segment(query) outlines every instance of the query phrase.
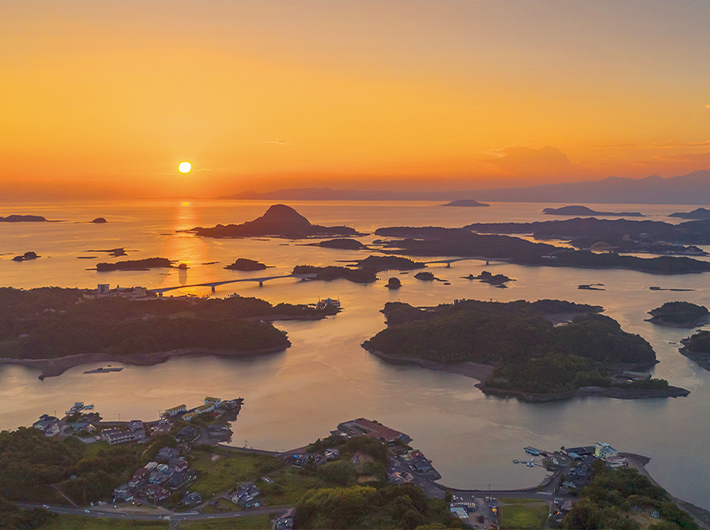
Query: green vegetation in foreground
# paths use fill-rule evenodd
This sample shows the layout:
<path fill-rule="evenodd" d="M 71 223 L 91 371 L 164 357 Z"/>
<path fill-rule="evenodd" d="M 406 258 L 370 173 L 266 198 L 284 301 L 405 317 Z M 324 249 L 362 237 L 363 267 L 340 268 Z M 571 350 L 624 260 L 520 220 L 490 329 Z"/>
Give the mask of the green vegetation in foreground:
<path fill-rule="evenodd" d="M 708 309 L 704 306 L 697 305 L 692 303 L 676 301 L 677 302 L 666 302 L 661 306 L 648 312 L 653 316 L 651 322 L 662 324 L 667 323 L 667 324 L 686 325 L 690 326 L 694 325 L 701 320 L 707 318 L 708 314 Z"/>
<path fill-rule="evenodd" d="M 162 521 L 141 521 L 91 517 L 72 515 L 60 515 L 53 518 L 43 526 L 37 527 L 37 530 L 153 530 L 162 529 L 166 530 L 170 528 L 169 523 Z"/>
<path fill-rule="evenodd" d="M 636 530 L 642 528 L 633 516 L 638 513 L 650 514 L 654 510 L 658 511 L 660 518 L 650 526 L 650 530 L 701 530 L 691 516 L 677 506 L 667 492 L 634 469 L 630 468 L 609 469 L 600 461 L 593 463 L 594 473 L 591 483 L 580 492 L 584 498 L 575 504 L 562 523 L 563 528 L 571 530 Z"/>
<path fill-rule="evenodd" d="M 625 333 L 616 321 L 608 317 L 596 314 L 600 308 L 559 301 L 545 300 L 533 303 L 521 301 L 507 303 L 461 300 L 451 304 L 443 304 L 430 310 L 418 309 L 403 303 L 387 303 L 383 311 L 387 317 L 388 327 L 364 343 L 365 348 L 387 354 L 406 356 L 447 363 L 466 361 L 494 365 L 494 375 L 484 384 L 490 388 L 540 394 L 558 393 L 586 386 L 611 387 L 613 369 L 620 363 L 655 363 L 656 357 L 651 345 L 638 335 Z M 563 312 L 580 314 L 567 325 L 554 327 L 543 315 Z"/>
<path fill-rule="evenodd" d="M 179 529 L 188 528 L 191 530 L 271 530 L 271 521 L 268 515 L 251 516 L 234 518 L 219 519 L 204 521 L 183 522 L 179 524 Z"/>
<path fill-rule="evenodd" d="M 512 505 L 498 507 L 498 513 L 499 523 L 501 530 L 537 530 L 541 529 L 548 516 L 549 508 L 547 504 L 536 502 L 533 505 L 517 502 Z M 508 499 L 516 501 L 521 499 Z"/>
<path fill-rule="evenodd" d="M 498 501 L 503 504 L 528 504 L 539 503 L 542 502 L 536 499 L 522 498 L 499 498 Z"/>
<path fill-rule="evenodd" d="M 116 355 L 157 352 L 186 348 L 200 348 L 246 352 L 289 347 L 289 342 L 285 334 L 268 323 L 246 320 L 279 316 L 298 318 L 320 318 L 338 311 L 335 307 L 320 310 L 304 305 L 279 304 L 274 306 L 265 301 L 253 298 L 201 299 L 158 299 L 136 302 L 118 297 L 83 299 L 85 291 L 77 289 L 45 288 L 27 290 L 0 287 L 0 357 L 37 358 L 52 358 L 81 353 L 94 353 L 103 352 Z"/>

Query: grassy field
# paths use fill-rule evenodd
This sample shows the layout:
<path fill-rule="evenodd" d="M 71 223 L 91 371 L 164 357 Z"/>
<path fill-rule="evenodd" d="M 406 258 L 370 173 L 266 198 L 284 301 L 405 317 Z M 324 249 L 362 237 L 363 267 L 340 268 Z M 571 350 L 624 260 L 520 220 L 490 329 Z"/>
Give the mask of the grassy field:
<path fill-rule="evenodd" d="M 537 530 L 541 529 L 548 515 L 548 506 L 544 503 L 539 503 L 535 504 L 516 504 L 499 507 L 499 522 L 501 530 Z"/>
<path fill-rule="evenodd" d="M 542 502 L 538 499 L 522 498 L 500 498 L 499 501 L 504 504 L 525 504 L 538 503 Z"/>
<path fill-rule="evenodd" d="M 60 515 L 49 523 L 39 528 L 38 530 L 159 530 L 169 530 L 169 523 L 161 521 L 136 521 L 88 517 L 72 515 Z"/>
<path fill-rule="evenodd" d="M 221 519 L 205 521 L 197 521 L 188 523 L 184 522 L 179 524 L 179 529 L 182 530 L 188 528 L 191 530 L 269 530 L 271 527 L 271 519 L 266 515 L 259 515 L 257 516 L 252 516 L 236 518 Z"/>

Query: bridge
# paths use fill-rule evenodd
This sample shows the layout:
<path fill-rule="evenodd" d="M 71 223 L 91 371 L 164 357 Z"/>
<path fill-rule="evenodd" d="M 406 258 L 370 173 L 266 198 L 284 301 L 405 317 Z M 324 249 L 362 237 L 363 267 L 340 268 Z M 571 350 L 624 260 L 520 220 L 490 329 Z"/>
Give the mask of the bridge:
<path fill-rule="evenodd" d="M 275 279 L 290 278 L 296 278 L 305 281 L 309 279 L 315 279 L 318 274 L 313 273 L 309 274 L 293 274 L 274 276 L 238 279 L 210 282 L 195 284 L 190 284 L 167 287 L 163 287 L 154 289 L 147 289 L 148 292 L 157 294 L 161 297 L 164 292 L 186 288 L 199 287 L 211 287 L 212 292 L 215 293 L 217 286 L 233 283 L 244 282 L 258 282 L 260 287 L 263 287 L 264 282 Z"/>
<path fill-rule="evenodd" d="M 451 263 L 460 261 L 469 260 L 476 260 L 485 261 L 488 266 L 491 260 L 489 258 L 479 257 L 461 257 L 459 258 L 455 258 L 424 262 L 428 265 L 431 264 L 437 264 L 444 263 L 448 266 L 445 268 L 451 268 Z M 499 258 L 494 261 L 508 263 L 509 260 Z"/>

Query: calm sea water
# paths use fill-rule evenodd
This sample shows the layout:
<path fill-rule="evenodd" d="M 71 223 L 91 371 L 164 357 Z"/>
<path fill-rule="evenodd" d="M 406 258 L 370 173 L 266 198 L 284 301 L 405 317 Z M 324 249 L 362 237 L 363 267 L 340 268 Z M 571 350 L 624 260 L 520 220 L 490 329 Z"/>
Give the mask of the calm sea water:
<path fill-rule="evenodd" d="M 362 285 L 344 281 L 306 283 L 282 278 L 265 284 L 239 283 L 219 287 L 215 297 L 237 293 L 277 302 L 313 303 L 320 297 L 340 297 L 344 312 L 319 322 L 278 322 L 275 326 L 286 331 L 294 346 L 281 353 L 253 359 L 180 358 L 152 367 L 126 367 L 121 373 L 82 374 L 96 365 L 77 366 L 58 377 L 38 381 L 38 371 L 12 366 L 0 366 L 0 430 L 31 424 L 42 413 L 64 412 L 76 401 L 92 402 L 105 419 L 157 419 L 160 410 L 180 403 L 197 406 L 206 395 L 245 398 L 245 405 L 234 428 L 233 444 L 280 450 L 301 446 L 330 432 L 340 421 L 360 417 L 371 418 L 409 434 L 442 474 L 442 483 L 455 487 L 504 488 L 536 485 L 545 471 L 512 464 L 512 459 L 524 457 L 523 446 L 532 445 L 544 449 L 606 441 L 618 449 L 650 456 L 649 471 L 671 493 L 710 510 L 709 423 L 707 419 L 710 374 L 679 354 L 676 342 L 691 332 L 657 327 L 645 322 L 646 312 L 667 301 L 684 300 L 710 306 L 707 275 L 657 276 L 634 272 L 542 268 L 461 260 L 449 268 L 433 264 L 433 272 L 452 283 L 419 282 L 410 275 L 384 271 L 376 284 Z M 660 361 L 654 374 L 692 391 L 688 398 L 635 401 L 589 398 L 550 404 L 524 404 L 516 400 L 484 397 L 470 378 L 417 368 L 387 365 L 360 348 L 360 344 L 385 326 L 380 311 L 388 300 L 428 306 L 452 301 L 455 297 L 505 301 L 553 298 L 600 305 L 628 331 L 642 335 L 652 344 Z M 317 248 L 289 240 L 218 240 L 197 238 L 177 231 L 196 226 L 244 222 L 263 214 L 270 202 L 165 201 L 97 204 L 2 204 L 0 214 L 38 214 L 61 223 L 0 224 L 0 285 L 27 288 L 42 286 L 94 287 L 98 284 L 157 287 L 289 273 L 296 264 L 331 265 L 363 258 L 368 253 Z M 443 208 L 434 203 L 370 202 L 289 202 L 313 223 L 328 225 L 343 224 L 371 234 L 376 227 L 405 225 L 458 227 L 473 222 L 550 220 L 540 213 L 544 205 L 495 203 L 489 208 Z M 99 273 L 92 269 L 97 261 L 114 260 L 90 250 L 126 247 L 129 259 L 161 256 L 189 264 L 188 272 L 169 270 Z M 599 210 L 640 211 L 652 219 L 670 221 L 668 213 L 692 210 L 692 206 L 588 205 Z M 460 278 L 485 269 L 517 279 L 507 290 Z M 222 269 L 239 257 L 257 259 L 274 268 L 250 273 Z M 12 256 L 32 250 L 42 257 L 32 262 L 13 263 Z M 397 275 L 405 285 L 398 292 L 383 288 L 390 275 Z M 605 291 L 577 290 L 579 284 L 604 283 Z M 694 288 L 693 292 L 650 291 L 652 285 L 668 288 Z M 189 288 L 174 293 L 208 294 L 209 289 Z M 95 225 L 88 222 L 101 215 L 109 224 Z"/>

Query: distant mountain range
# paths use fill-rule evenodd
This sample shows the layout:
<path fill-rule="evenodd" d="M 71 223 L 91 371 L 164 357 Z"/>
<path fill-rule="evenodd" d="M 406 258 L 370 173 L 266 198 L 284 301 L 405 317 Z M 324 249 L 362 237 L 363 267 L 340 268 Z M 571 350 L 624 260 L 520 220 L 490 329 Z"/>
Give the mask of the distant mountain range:
<path fill-rule="evenodd" d="M 595 181 L 541 185 L 528 187 L 473 190 L 458 190 L 424 192 L 406 191 L 383 191 L 343 190 L 319 188 L 285 189 L 263 193 L 250 191 L 219 198 L 242 200 L 423 200 L 451 201 L 462 199 L 470 199 L 502 202 L 581 203 L 656 204 L 679 204 L 710 205 L 710 170 L 699 170 L 686 175 L 669 178 L 663 178 L 655 175 L 640 179 L 613 177 Z"/>

